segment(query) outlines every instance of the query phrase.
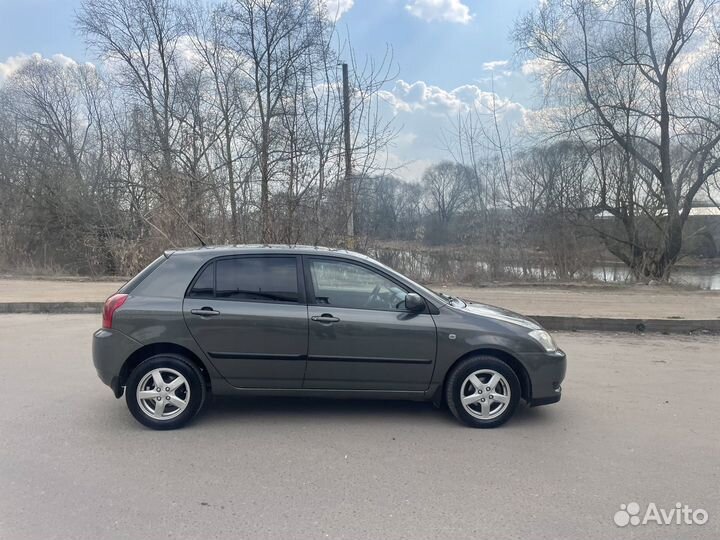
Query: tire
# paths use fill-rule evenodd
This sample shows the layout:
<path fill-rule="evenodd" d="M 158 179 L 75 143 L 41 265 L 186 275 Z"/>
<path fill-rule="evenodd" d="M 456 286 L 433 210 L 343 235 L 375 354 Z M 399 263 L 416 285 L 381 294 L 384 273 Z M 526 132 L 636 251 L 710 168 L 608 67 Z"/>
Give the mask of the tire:
<path fill-rule="evenodd" d="M 149 358 L 138 365 L 131 373 L 126 383 L 126 401 L 128 408 L 135 419 L 143 425 L 156 430 L 171 430 L 183 427 L 197 415 L 206 399 L 206 389 L 202 376 L 196 367 L 182 356 L 170 354 L 161 354 Z M 158 374 L 164 384 L 159 384 Z"/>
<path fill-rule="evenodd" d="M 472 428 L 495 428 L 505 423 L 514 413 L 521 396 L 521 388 L 519 380 L 513 369 L 504 362 L 492 356 L 478 355 L 463 360 L 454 367 L 448 377 L 445 389 L 445 399 L 449 409 L 458 420 Z M 462 404 L 464 397 L 466 404 Z"/>

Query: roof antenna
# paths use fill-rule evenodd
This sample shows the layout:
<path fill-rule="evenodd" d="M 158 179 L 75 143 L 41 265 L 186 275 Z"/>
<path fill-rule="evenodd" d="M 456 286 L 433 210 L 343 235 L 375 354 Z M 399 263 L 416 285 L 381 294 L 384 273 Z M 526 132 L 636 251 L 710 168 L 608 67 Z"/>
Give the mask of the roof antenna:
<path fill-rule="evenodd" d="M 172 207 L 173 210 L 199 241 L 202 247 L 207 247 L 207 245 L 200 234 L 193 228 L 176 208 Z"/>

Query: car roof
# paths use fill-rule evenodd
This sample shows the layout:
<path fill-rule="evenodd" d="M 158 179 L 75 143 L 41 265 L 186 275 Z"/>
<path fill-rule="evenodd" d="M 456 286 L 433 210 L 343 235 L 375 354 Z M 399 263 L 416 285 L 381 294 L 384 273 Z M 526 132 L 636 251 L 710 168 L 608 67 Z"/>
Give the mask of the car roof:
<path fill-rule="evenodd" d="M 252 254 L 269 254 L 318 255 L 350 258 L 367 261 L 374 260 L 363 254 L 343 249 L 332 248 L 317 246 L 297 245 L 269 244 L 259 245 L 225 245 L 181 248 L 164 251 L 166 256 L 189 254 L 196 255 L 203 255 L 209 258 L 214 257 L 241 254 L 245 255 Z"/>

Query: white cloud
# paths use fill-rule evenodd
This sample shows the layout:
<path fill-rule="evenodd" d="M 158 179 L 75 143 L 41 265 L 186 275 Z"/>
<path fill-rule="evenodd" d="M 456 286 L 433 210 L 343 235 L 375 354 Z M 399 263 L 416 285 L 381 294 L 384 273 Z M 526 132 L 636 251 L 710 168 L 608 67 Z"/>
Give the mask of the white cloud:
<path fill-rule="evenodd" d="M 414 16 L 429 22 L 439 21 L 466 24 L 472 20 L 473 16 L 470 12 L 470 8 L 460 0 L 409 0 L 405 7 L 408 12 Z"/>
<path fill-rule="evenodd" d="M 199 51 L 202 46 L 210 46 L 209 42 L 194 41 L 194 38 L 189 35 L 182 35 L 177 40 L 175 49 L 175 53 L 182 67 L 186 68 L 203 65 L 203 57 Z"/>
<path fill-rule="evenodd" d="M 10 57 L 4 62 L 0 62 L 0 83 L 8 78 L 15 72 L 28 62 L 29 57 L 26 55 L 19 55 Z"/>
<path fill-rule="evenodd" d="M 539 76 L 544 74 L 552 69 L 553 65 L 550 61 L 540 58 L 533 58 L 523 63 L 521 70 L 524 75 L 529 76 Z"/>
<path fill-rule="evenodd" d="M 482 66 L 484 71 L 496 71 L 507 66 L 510 62 L 507 60 L 494 60 L 496 61 L 484 62 Z"/>
<path fill-rule="evenodd" d="M 708 66 L 717 58 L 718 52 L 718 42 L 714 35 L 707 32 L 703 32 L 696 41 L 695 46 L 691 48 L 685 48 L 683 52 L 678 58 L 676 62 L 676 68 L 682 73 L 686 73 L 695 68 L 702 68 Z"/>
<path fill-rule="evenodd" d="M 416 182 L 420 181 L 425 170 L 434 163 L 442 160 L 445 156 L 439 153 L 435 159 L 404 159 L 394 153 L 388 153 L 387 167 L 393 171 L 393 175 L 407 182 Z"/>
<path fill-rule="evenodd" d="M 77 65 L 77 62 L 72 58 L 62 54 L 58 53 L 53 55 L 48 59 L 55 63 L 56 63 L 64 67 L 73 66 Z"/>
<path fill-rule="evenodd" d="M 515 112 L 522 115 L 524 109 L 522 105 L 483 90 L 477 85 L 464 85 L 451 90 L 446 90 L 437 86 L 429 85 L 422 81 L 409 83 L 399 79 L 392 90 L 382 92 L 382 97 L 394 108 L 395 112 L 407 112 L 424 111 L 437 115 L 446 116 L 468 111 L 474 107 L 481 112 L 490 110 L 494 106 L 505 113 Z"/>
<path fill-rule="evenodd" d="M 6 80 L 28 63 L 52 62 L 64 67 L 73 65 L 77 65 L 77 62 L 71 58 L 62 54 L 55 54 L 48 58 L 44 58 L 40 53 L 34 53 L 29 55 L 25 54 L 21 54 L 14 56 L 8 57 L 4 62 L 0 62 L 0 83 Z"/>
<path fill-rule="evenodd" d="M 523 63 L 521 67 L 521 72 L 524 76 L 537 81 L 541 84 L 545 93 L 550 92 L 554 77 L 562 71 L 562 66 L 546 59 L 538 58 L 533 58 Z"/>
<path fill-rule="evenodd" d="M 408 82 L 399 79 L 394 85 L 381 93 L 385 103 L 382 114 L 387 117 L 394 115 L 394 125 L 401 128 L 400 135 L 396 138 L 388 155 L 388 165 L 395 170 L 395 174 L 407 181 L 418 181 L 428 164 L 451 158 L 448 147 L 453 141 L 454 124 L 459 114 L 475 111 L 480 115 L 480 119 L 491 120 L 489 113 L 494 103 L 504 130 L 520 133 L 524 130 L 526 110 L 524 106 L 498 94 L 486 91 L 476 84 L 463 85 L 453 89 L 445 89 L 422 81 Z"/>
<path fill-rule="evenodd" d="M 324 3 L 324 6 L 329 18 L 334 21 L 338 20 L 347 12 L 352 8 L 354 4 L 354 0 L 323 0 L 319 0 Z"/>

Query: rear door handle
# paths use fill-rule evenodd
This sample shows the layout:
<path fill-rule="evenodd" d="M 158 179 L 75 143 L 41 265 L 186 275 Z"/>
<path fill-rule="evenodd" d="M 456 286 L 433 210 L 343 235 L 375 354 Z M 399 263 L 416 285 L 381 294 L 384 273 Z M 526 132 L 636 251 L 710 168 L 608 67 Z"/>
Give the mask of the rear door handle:
<path fill-rule="evenodd" d="M 312 316 L 311 319 L 313 321 L 326 324 L 339 322 L 341 320 L 340 319 L 329 314 L 324 314 L 320 316 Z"/>
<path fill-rule="evenodd" d="M 220 312 L 213 309 L 209 307 L 204 307 L 201 309 L 192 309 L 191 312 L 192 315 L 202 316 L 207 317 L 212 316 L 216 316 L 220 315 Z"/>

